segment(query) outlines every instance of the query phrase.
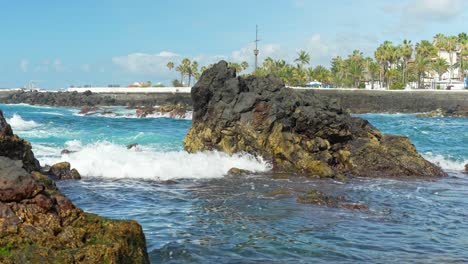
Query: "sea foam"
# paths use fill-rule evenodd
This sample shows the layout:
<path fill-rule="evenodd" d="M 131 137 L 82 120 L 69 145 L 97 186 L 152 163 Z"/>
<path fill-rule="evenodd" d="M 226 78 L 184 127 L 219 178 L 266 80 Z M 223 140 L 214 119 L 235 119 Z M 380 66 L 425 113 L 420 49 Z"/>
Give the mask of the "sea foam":
<path fill-rule="evenodd" d="M 235 167 L 255 172 L 264 172 L 270 170 L 270 166 L 266 161 L 259 159 L 247 154 L 229 155 L 219 152 L 203 152 L 194 154 L 190 154 L 184 151 L 178 151 L 160 152 L 147 149 L 144 147 L 129 150 L 124 146 L 106 142 L 100 142 L 84 146 L 78 152 L 65 155 L 62 156 L 61 161 L 66 161 L 70 162 L 72 167 L 77 169 L 84 176 L 114 178 L 138 178 L 159 180 L 180 179 L 195 179 L 218 178 L 223 177 L 231 168 Z"/>
<path fill-rule="evenodd" d="M 31 121 L 24 120 L 20 115 L 15 113 L 10 119 L 7 119 L 7 122 L 10 124 L 14 131 L 15 130 L 29 130 L 31 129 L 39 126 L 39 124 L 34 121 L 31 120 Z"/>
<path fill-rule="evenodd" d="M 463 171 L 464 169 L 465 164 L 468 164 L 468 160 L 460 161 L 456 161 L 448 158 L 442 155 L 438 154 L 435 155 L 431 153 L 425 153 L 423 156 L 428 160 L 435 164 L 439 166 L 443 169 L 449 171 Z"/>

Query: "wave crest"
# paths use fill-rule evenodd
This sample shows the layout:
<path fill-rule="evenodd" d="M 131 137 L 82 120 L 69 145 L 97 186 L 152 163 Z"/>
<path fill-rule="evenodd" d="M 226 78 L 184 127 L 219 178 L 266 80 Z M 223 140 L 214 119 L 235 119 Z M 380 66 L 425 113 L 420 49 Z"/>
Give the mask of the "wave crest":
<path fill-rule="evenodd" d="M 31 129 L 39 126 L 39 124 L 34 121 L 31 120 L 31 121 L 24 120 L 19 114 L 15 113 L 11 118 L 7 119 L 7 121 L 11 126 L 13 130 L 29 130 Z"/>
<path fill-rule="evenodd" d="M 129 150 L 124 146 L 114 144 L 107 142 L 101 142 L 87 145 L 77 152 L 62 156 L 62 161 L 67 161 L 84 176 L 114 178 L 138 178 L 158 180 L 181 179 L 196 179 L 219 178 L 224 176 L 233 167 L 235 167 L 255 172 L 264 172 L 270 170 L 270 166 L 266 161 L 259 159 L 247 154 L 229 155 L 219 152 L 206 152 L 191 154 L 184 151 L 156 152 L 144 148 L 144 146 L 135 150 Z"/>

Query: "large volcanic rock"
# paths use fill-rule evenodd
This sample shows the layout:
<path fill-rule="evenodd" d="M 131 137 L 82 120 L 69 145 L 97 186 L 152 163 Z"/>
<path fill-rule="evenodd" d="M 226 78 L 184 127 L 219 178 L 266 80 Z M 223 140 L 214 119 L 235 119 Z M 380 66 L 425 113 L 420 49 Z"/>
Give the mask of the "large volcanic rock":
<path fill-rule="evenodd" d="M 285 88 L 283 82 L 273 76 L 263 77 L 237 77 L 234 69 L 227 66 L 227 62 L 221 61 L 205 72 L 192 90 L 192 98 L 194 106 L 193 124 L 184 141 L 185 149 L 190 152 L 210 150 L 218 150 L 230 153 L 247 152 L 270 160 L 275 171 L 304 173 L 324 177 L 336 177 L 344 174 L 370 177 L 395 176 L 446 176 L 440 168 L 422 158 L 408 138 L 397 136 L 384 136 L 375 128 L 365 120 L 351 116 L 335 103 L 318 99 L 313 94 L 301 93 Z"/>
<path fill-rule="evenodd" d="M 32 161 L 24 158 L 24 152 L 33 158 L 29 143 L 14 135 L 4 118 L 0 114 L 0 146 L 4 152 L 3 146 L 14 153 L 1 152 L 0 159 L 0 263 L 149 263 L 146 247 L 145 238 L 140 225 L 134 221 L 111 220 L 87 213 L 78 208 L 56 188 L 55 183 L 46 176 L 37 171 L 34 164 L 24 163 Z M 20 146 L 14 150 L 13 146 Z"/>

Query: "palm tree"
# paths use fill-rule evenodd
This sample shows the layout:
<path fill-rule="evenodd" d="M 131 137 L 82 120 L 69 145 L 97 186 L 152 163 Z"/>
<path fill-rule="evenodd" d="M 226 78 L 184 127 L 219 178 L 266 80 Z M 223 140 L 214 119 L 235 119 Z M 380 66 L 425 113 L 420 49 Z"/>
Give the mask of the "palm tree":
<path fill-rule="evenodd" d="M 468 35 L 465 33 L 460 33 L 458 36 L 458 41 L 460 45 L 460 50 L 458 59 L 459 65 L 459 72 L 460 80 L 463 81 L 464 81 L 464 73 L 466 69 L 467 64 L 465 62 L 468 55 Z"/>
<path fill-rule="evenodd" d="M 408 62 L 411 58 L 413 53 L 413 48 L 412 44 L 410 40 L 404 40 L 403 43 L 400 48 L 400 53 L 403 60 L 403 78 L 403 82 L 406 86 L 406 73 Z"/>
<path fill-rule="evenodd" d="M 459 45 L 458 41 L 458 37 L 454 36 L 450 36 L 446 38 L 446 39 L 444 47 L 445 49 L 449 54 L 450 68 L 449 67 L 450 79 L 449 81 L 451 85 L 453 75 L 454 63 L 453 59 L 454 60 L 453 56 L 458 50 Z"/>
<path fill-rule="evenodd" d="M 380 64 L 371 60 L 368 64 L 367 67 L 368 72 L 371 79 L 371 89 L 374 89 L 374 82 L 377 77 L 379 74 L 381 70 L 381 66 L 379 65 Z"/>
<path fill-rule="evenodd" d="M 386 73 L 391 67 L 399 58 L 399 55 L 398 48 L 394 46 L 392 42 L 388 41 L 385 41 L 384 43 L 379 46 L 374 54 L 376 59 L 382 66 L 383 71 L 380 78 L 382 82 L 382 75 L 384 78 L 384 82 L 387 87 L 388 87 L 388 82 L 386 79 L 387 74 Z"/>
<path fill-rule="evenodd" d="M 415 61 L 414 66 L 417 73 L 418 83 L 418 88 L 420 89 L 424 87 L 424 81 L 425 73 L 429 70 L 431 63 L 431 59 L 428 59 L 430 58 L 419 55 L 417 55 Z"/>
<path fill-rule="evenodd" d="M 440 80 L 442 79 L 442 75 L 449 69 L 449 66 L 446 60 L 442 58 L 438 57 L 432 64 L 432 68 L 438 75 Z"/>
<path fill-rule="evenodd" d="M 181 86 L 183 83 L 183 78 L 186 72 L 186 70 L 182 64 L 181 64 L 176 67 L 176 71 L 180 72 L 180 82 L 179 82 Z"/>
<path fill-rule="evenodd" d="M 432 43 L 426 40 L 422 40 L 422 41 L 416 44 L 416 50 L 417 56 L 423 57 L 431 59 L 436 56 L 437 56 L 437 50 Z"/>
<path fill-rule="evenodd" d="M 294 60 L 294 62 L 298 62 L 301 66 L 310 63 L 310 55 L 306 52 L 304 50 L 300 50 L 298 53 L 298 57 Z"/>
<path fill-rule="evenodd" d="M 171 61 L 167 63 L 166 67 L 170 70 L 172 70 L 174 67 L 174 62 Z"/>
<path fill-rule="evenodd" d="M 190 60 L 186 61 L 185 60 L 186 73 L 188 77 L 188 84 L 189 88 L 191 84 L 191 80 L 192 76 L 198 76 L 198 64 L 196 61 L 190 62 Z"/>
<path fill-rule="evenodd" d="M 249 66 L 249 65 L 246 61 L 242 61 L 240 64 L 240 65 L 242 69 L 242 71 L 246 70 Z"/>

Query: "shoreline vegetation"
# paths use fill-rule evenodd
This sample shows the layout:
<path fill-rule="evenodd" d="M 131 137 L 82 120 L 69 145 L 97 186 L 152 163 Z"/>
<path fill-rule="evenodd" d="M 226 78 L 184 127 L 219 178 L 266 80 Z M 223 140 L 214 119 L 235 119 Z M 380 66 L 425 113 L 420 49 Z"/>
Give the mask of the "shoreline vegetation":
<path fill-rule="evenodd" d="M 314 67 L 310 66 L 312 62 L 310 54 L 303 50 L 299 51 L 293 62 L 289 63 L 283 59 L 266 58 L 261 66 L 251 73 L 260 76 L 274 75 L 284 81 L 287 86 L 305 87 L 311 82 L 319 82 L 325 87 L 343 88 L 347 87 L 364 88 L 368 82 L 372 90 L 377 87 L 394 90 L 401 90 L 413 83 L 418 90 L 427 88 L 440 89 L 445 88 L 435 83 L 444 80 L 450 84 L 455 81 L 464 82 L 468 68 L 468 35 L 464 32 L 454 36 L 448 36 L 441 34 L 437 34 L 432 41 L 424 40 L 414 44 L 411 40 L 404 40 L 399 45 L 389 41 L 385 41 L 375 50 L 373 57 L 367 56 L 360 50 L 354 50 L 352 54 L 346 57 L 339 56 L 332 58 L 330 68 L 320 65 Z M 173 62 L 166 63 L 169 70 L 175 69 L 180 74 L 180 78 L 172 82 L 173 87 L 184 86 L 184 80 L 187 80 L 187 86 L 191 85 L 193 79 L 199 79 L 202 73 L 213 65 L 203 66 L 198 70 L 198 63 L 185 57 L 178 66 Z M 229 62 L 229 66 L 235 68 L 238 74 L 248 69 L 249 65 L 246 61 L 239 63 Z"/>

